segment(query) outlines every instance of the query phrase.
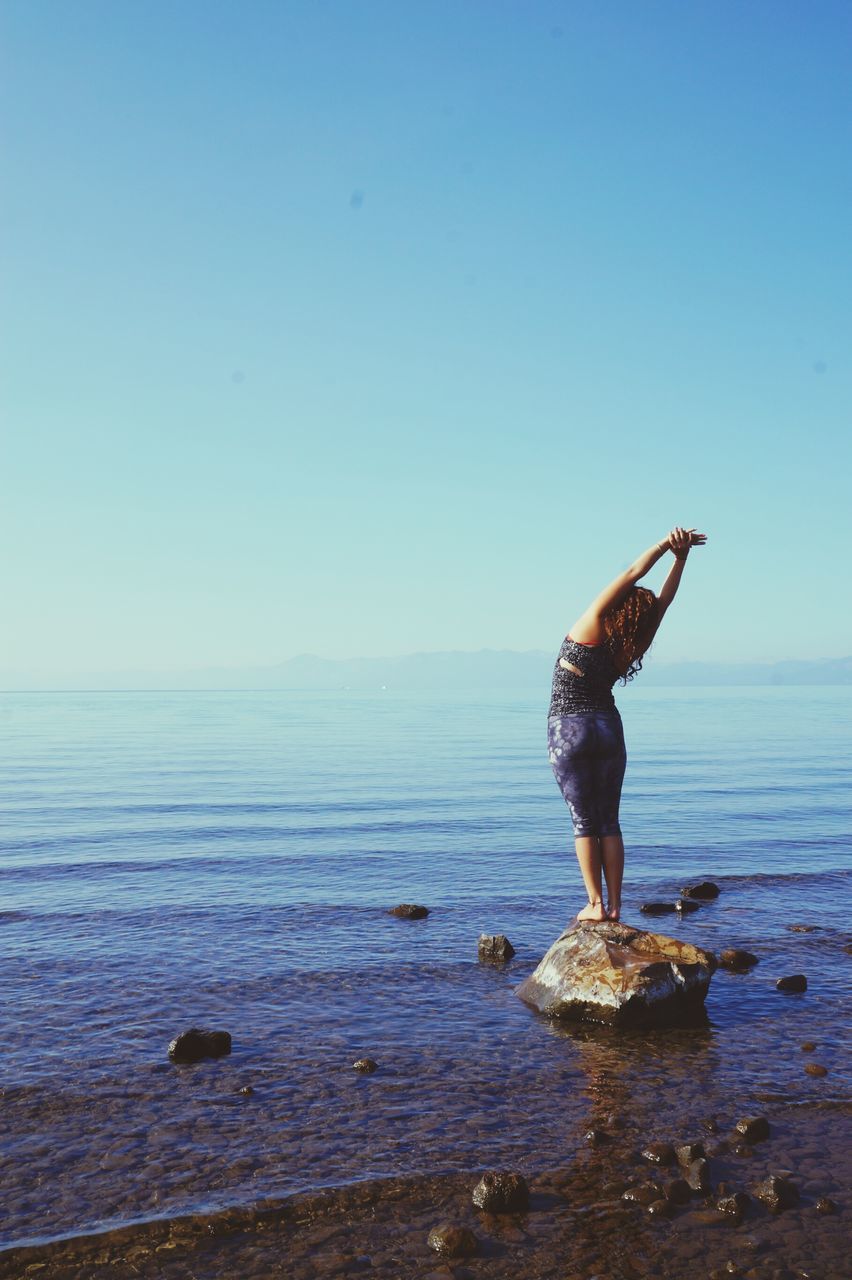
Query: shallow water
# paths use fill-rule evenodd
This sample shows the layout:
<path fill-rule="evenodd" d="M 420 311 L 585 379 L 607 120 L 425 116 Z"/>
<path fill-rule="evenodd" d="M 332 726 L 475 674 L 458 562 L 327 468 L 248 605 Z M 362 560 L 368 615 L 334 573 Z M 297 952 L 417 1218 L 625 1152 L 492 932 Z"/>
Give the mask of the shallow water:
<path fill-rule="evenodd" d="M 639 690 L 619 696 L 630 755 L 622 811 L 628 858 L 624 919 L 709 947 L 744 946 L 761 957 L 751 975 L 716 974 L 708 998 L 706 1028 L 642 1035 L 559 1028 L 534 1014 L 513 993 L 583 900 L 571 849 L 569 819 L 546 760 L 545 707 L 527 693 L 454 696 L 353 693 L 3 695 L 0 981 L 6 1011 L 0 1121 L 5 1244 L 392 1175 L 441 1173 L 498 1163 L 533 1171 L 560 1166 L 599 1116 L 618 1111 L 628 1140 L 689 1135 L 711 1113 L 724 1125 L 753 1109 L 813 1116 L 813 1132 L 850 1097 L 850 1057 L 842 1039 L 850 968 L 848 921 L 850 689 Z M 227 1028 L 234 1038 L 230 1057 L 179 1069 L 168 1063 L 167 1043 L 192 1024 Z M 723 889 L 719 900 L 691 916 L 647 920 L 637 906 L 708 875 Z M 507 932 L 518 953 L 504 968 L 477 964 L 478 933 Z M 397 921 L 385 909 L 400 901 L 424 902 L 432 911 L 426 921 Z M 774 979 L 797 971 L 809 975 L 804 996 L 778 994 Z M 350 1063 L 366 1053 L 380 1063 L 375 1075 L 359 1076 Z M 806 1059 L 829 1068 L 823 1079 L 804 1074 Z"/>

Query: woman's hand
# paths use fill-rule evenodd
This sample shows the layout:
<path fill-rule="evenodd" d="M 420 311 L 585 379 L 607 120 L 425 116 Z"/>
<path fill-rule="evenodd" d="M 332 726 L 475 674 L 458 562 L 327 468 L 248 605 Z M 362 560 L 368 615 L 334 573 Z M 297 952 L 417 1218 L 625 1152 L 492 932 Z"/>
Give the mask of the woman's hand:
<path fill-rule="evenodd" d="M 677 525 L 670 533 L 668 539 L 668 545 L 677 559 L 685 559 L 691 546 L 702 545 L 706 542 L 706 534 L 698 533 L 694 528 L 686 529 Z"/>

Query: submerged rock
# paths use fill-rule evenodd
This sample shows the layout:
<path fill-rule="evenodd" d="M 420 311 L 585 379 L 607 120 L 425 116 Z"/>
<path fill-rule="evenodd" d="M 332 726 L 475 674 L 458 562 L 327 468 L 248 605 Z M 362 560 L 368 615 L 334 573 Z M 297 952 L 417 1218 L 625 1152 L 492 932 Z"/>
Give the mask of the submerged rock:
<path fill-rule="evenodd" d="M 473 1203 L 479 1208 L 491 1213 L 502 1213 L 523 1212 L 529 1208 L 529 1189 L 525 1178 L 519 1173 L 496 1171 L 485 1173 L 474 1189 L 472 1195 Z"/>
<path fill-rule="evenodd" d="M 502 962 L 507 961 L 515 955 L 515 949 L 505 935 L 493 935 L 481 934 L 478 943 L 478 956 L 480 960 L 491 962 Z"/>
<path fill-rule="evenodd" d="M 665 1166 L 675 1163 L 675 1155 L 673 1147 L 668 1142 L 651 1142 L 641 1152 L 642 1157 L 650 1163 Z"/>
<path fill-rule="evenodd" d="M 428 916 L 429 910 L 424 906 L 416 904 L 403 903 L 389 909 L 388 913 L 399 918 L 410 919 L 421 919 Z"/>
<path fill-rule="evenodd" d="M 675 907 L 676 911 L 681 914 L 689 914 L 700 910 L 701 904 L 699 901 L 694 901 L 687 899 L 680 898 L 676 900 Z"/>
<path fill-rule="evenodd" d="M 725 968 L 737 972 L 742 972 L 759 963 L 758 957 L 749 951 L 737 948 L 727 948 L 720 953 L 719 958 L 720 964 Z"/>
<path fill-rule="evenodd" d="M 178 1036 L 169 1044 L 168 1055 L 175 1064 L 188 1064 L 197 1062 L 207 1058 L 216 1058 L 230 1053 L 232 1040 L 230 1034 L 225 1031 L 212 1031 L 194 1027 Z"/>
<path fill-rule="evenodd" d="M 473 1233 L 469 1228 L 452 1224 L 445 1223 L 435 1227 L 430 1231 L 427 1241 L 429 1247 L 442 1256 L 451 1257 L 464 1257 L 474 1255 L 478 1249 L 478 1243 Z"/>
<path fill-rule="evenodd" d="M 770 1136 L 770 1127 L 767 1118 L 763 1116 L 741 1118 L 735 1125 L 735 1131 L 750 1143 L 765 1140 Z"/>
<path fill-rule="evenodd" d="M 553 943 L 533 973 L 514 991 L 524 1002 L 549 1015 L 567 1019 L 615 1023 L 621 1025 L 663 1025 L 685 1021 L 702 1012 L 703 1004 L 716 963 L 713 955 L 683 941 L 629 927 L 619 922 L 575 922 Z"/>
<path fill-rule="evenodd" d="M 676 903 L 664 902 L 649 902 L 642 905 L 640 909 L 643 913 L 651 915 L 662 915 L 676 912 L 677 908 Z"/>
<path fill-rule="evenodd" d="M 691 1198 L 691 1189 L 687 1181 L 682 1178 L 672 1178 L 665 1183 L 664 1190 L 666 1198 L 675 1204 L 685 1204 L 689 1202 Z"/>
<path fill-rule="evenodd" d="M 799 1192 L 797 1187 L 785 1177 L 776 1175 L 771 1175 L 754 1188 L 754 1194 L 757 1199 L 761 1200 L 772 1213 L 779 1213 L 784 1209 L 795 1206 L 799 1201 Z"/>
<path fill-rule="evenodd" d="M 376 1071 L 378 1067 L 377 1061 L 369 1057 L 364 1057 L 353 1061 L 352 1066 L 355 1071 L 364 1074 L 370 1074 Z"/>
<path fill-rule="evenodd" d="M 798 974 L 780 978 L 776 982 L 776 987 L 779 991 L 786 992 L 799 993 L 804 992 L 807 988 L 807 980 L 805 975 Z"/>
<path fill-rule="evenodd" d="M 714 883 L 705 881 L 696 885 L 684 887 L 681 891 L 681 896 L 688 899 L 690 898 L 702 901 L 708 901 L 716 899 L 719 895 L 720 891 L 718 886 Z"/>
<path fill-rule="evenodd" d="M 703 1142 L 697 1141 L 695 1142 L 688 1142 L 679 1144 L 674 1148 L 677 1161 L 682 1167 L 687 1168 L 696 1160 L 707 1156 Z"/>

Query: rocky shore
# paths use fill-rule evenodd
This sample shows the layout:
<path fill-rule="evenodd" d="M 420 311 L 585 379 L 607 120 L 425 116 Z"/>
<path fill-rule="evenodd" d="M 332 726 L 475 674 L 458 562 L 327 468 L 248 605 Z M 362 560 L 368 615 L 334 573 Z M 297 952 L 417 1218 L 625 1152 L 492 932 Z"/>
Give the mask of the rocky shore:
<path fill-rule="evenodd" d="M 373 1280 L 519 1280 L 579 1280 L 594 1276 L 615 1280 L 743 1277 L 747 1280 L 838 1280 L 846 1274 L 849 1152 L 833 1109 L 826 1109 L 814 1133 L 813 1118 L 794 1113 L 744 1118 L 738 1128 L 705 1116 L 693 1141 L 678 1141 L 683 1135 L 657 1135 L 645 1145 L 635 1143 L 617 1115 L 601 1116 L 599 1130 L 557 1168 L 527 1169 L 520 1209 L 510 1199 L 481 1208 L 482 1172 L 378 1180 L 210 1215 L 201 1214 L 133 1226 L 41 1247 L 11 1249 L 0 1255 L 0 1280 L 36 1275 L 44 1280 L 152 1278 L 286 1277 L 290 1280 L 323 1280 L 327 1277 L 369 1277 Z M 448 1230 L 469 1245 L 456 1256 L 439 1253 L 434 1241 Z"/>

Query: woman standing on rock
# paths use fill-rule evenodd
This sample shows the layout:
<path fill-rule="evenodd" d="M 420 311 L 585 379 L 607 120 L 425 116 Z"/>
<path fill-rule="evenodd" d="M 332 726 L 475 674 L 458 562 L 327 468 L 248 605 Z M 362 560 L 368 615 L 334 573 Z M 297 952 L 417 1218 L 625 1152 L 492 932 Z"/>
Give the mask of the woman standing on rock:
<path fill-rule="evenodd" d="M 578 921 L 619 920 L 624 859 L 624 848 L 619 821 L 619 806 L 626 759 L 622 722 L 611 691 L 617 679 L 627 682 L 641 669 L 642 659 L 677 591 L 690 547 L 704 544 L 706 535 L 676 526 L 664 541 L 653 545 L 599 595 L 573 625 L 563 643 L 555 664 L 548 720 L 548 755 L 560 789 L 571 811 L 577 856 L 588 896 L 588 905 L 577 914 Z M 675 559 L 659 595 L 636 584 L 669 549 Z M 605 909 L 602 897 L 602 873 L 607 885 L 608 903 Z"/>

